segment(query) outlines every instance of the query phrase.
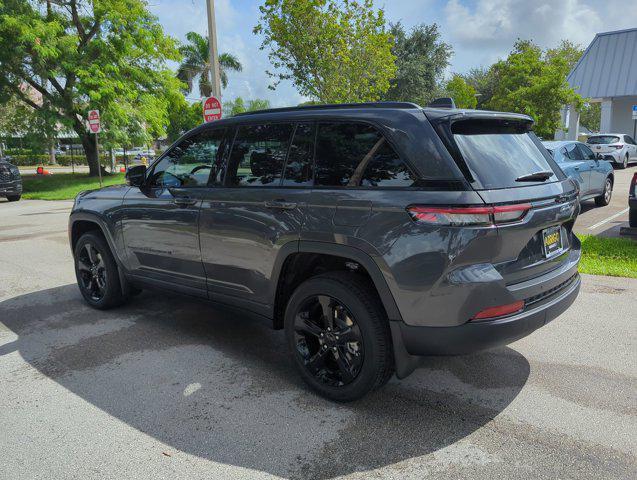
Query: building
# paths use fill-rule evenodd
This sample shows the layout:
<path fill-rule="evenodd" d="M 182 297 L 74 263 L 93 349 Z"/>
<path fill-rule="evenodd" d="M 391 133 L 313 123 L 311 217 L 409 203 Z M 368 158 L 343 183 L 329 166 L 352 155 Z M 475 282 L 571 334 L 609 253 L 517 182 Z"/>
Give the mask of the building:
<path fill-rule="evenodd" d="M 637 28 L 611 32 L 598 33 L 567 77 L 568 83 L 584 98 L 591 102 L 601 102 L 601 113 L 600 132 L 624 133 L 635 136 L 635 122 L 632 118 L 632 107 L 637 104 Z M 562 119 L 567 130 L 556 132 L 556 139 L 577 139 L 579 132 L 579 114 L 572 105 L 562 111 Z"/>

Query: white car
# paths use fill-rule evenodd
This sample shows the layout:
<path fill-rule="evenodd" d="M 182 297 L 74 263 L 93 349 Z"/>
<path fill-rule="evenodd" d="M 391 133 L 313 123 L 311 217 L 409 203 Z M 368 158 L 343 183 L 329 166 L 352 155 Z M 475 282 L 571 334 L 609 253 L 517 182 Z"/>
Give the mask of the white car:
<path fill-rule="evenodd" d="M 587 145 L 592 149 L 594 153 L 602 155 L 604 160 L 610 161 L 621 168 L 626 168 L 629 162 L 633 161 L 637 161 L 637 144 L 631 136 L 624 134 L 609 133 L 589 136 L 586 141 Z"/>

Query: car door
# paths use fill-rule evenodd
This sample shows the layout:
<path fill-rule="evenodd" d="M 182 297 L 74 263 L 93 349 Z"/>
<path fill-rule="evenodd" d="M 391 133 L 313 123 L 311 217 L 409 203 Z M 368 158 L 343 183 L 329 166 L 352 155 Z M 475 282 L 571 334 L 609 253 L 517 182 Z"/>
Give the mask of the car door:
<path fill-rule="evenodd" d="M 628 147 L 629 151 L 630 159 L 633 160 L 637 160 L 637 144 L 634 139 L 630 136 L 629 135 L 625 135 L 625 141 Z"/>
<path fill-rule="evenodd" d="M 579 183 L 581 196 L 587 196 L 590 192 L 590 166 L 588 162 L 584 160 L 583 151 L 579 149 L 576 142 L 565 144 L 566 155 L 569 160 L 570 167 L 573 169 L 576 181 Z"/>
<path fill-rule="evenodd" d="M 599 160 L 596 155 L 589 147 L 582 143 L 578 143 L 578 149 L 580 150 L 583 161 L 587 163 L 589 170 L 589 193 L 599 193 L 604 191 L 607 172 L 603 165 Z"/>
<path fill-rule="evenodd" d="M 304 220 L 305 208 L 312 183 L 312 164 L 314 152 L 314 123 L 263 123 L 238 125 L 233 143 L 226 160 L 226 172 L 221 184 L 209 189 L 204 196 L 200 220 L 200 239 L 209 295 L 213 300 L 231 304 L 239 304 L 260 313 L 269 313 L 274 296 L 273 274 L 281 249 L 297 250 L 301 226 Z"/>
<path fill-rule="evenodd" d="M 224 129 L 208 129 L 187 137 L 174 146 L 149 169 L 145 182 L 141 187 L 132 187 L 124 198 L 121 222 L 127 261 L 131 274 L 140 280 L 154 283 L 160 286 L 174 287 L 183 293 L 206 297 L 207 292 L 198 234 L 199 212 L 210 174 L 214 166 L 224 135 Z"/>

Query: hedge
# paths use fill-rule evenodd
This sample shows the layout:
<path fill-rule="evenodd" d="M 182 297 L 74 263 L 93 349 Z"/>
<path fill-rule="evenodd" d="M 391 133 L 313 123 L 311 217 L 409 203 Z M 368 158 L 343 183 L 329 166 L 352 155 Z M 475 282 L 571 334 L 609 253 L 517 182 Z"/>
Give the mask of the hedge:
<path fill-rule="evenodd" d="M 20 155 L 10 155 L 9 161 L 17 166 L 30 166 L 43 165 L 47 166 L 51 165 L 49 161 L 49 154 L 22 154 Z M 72 161 L 74 165 L 88 165 L 86 156 L 82 155 L 56 155 L 56 164 L 60 166 L 71 166 Z M 110 165 L 111 159 L 109 154 L 104 155 L 100 155 L 101 164 L 105 165 Z M 116 163 L 124 163 L 124 156 L 116 156 Z M 129 156 L 129 161 L 133 159 L 133 157 Z"/>

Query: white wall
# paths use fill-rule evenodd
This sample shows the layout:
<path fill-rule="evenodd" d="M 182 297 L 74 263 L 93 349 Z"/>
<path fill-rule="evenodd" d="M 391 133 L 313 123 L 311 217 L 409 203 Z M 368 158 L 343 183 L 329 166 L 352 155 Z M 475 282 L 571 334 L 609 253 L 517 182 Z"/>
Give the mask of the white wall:
<path fill-rule="evenodd" d="M 610 132 L 615 133 L 621 133 L 628 134 L 632 136 L 633 134 L 634 123 L 632 119 L 632 105 L 637 105 L 637 96 L 630 97 L 621 97 L 612 99 L 612 107 L 610 122 Z"/>

